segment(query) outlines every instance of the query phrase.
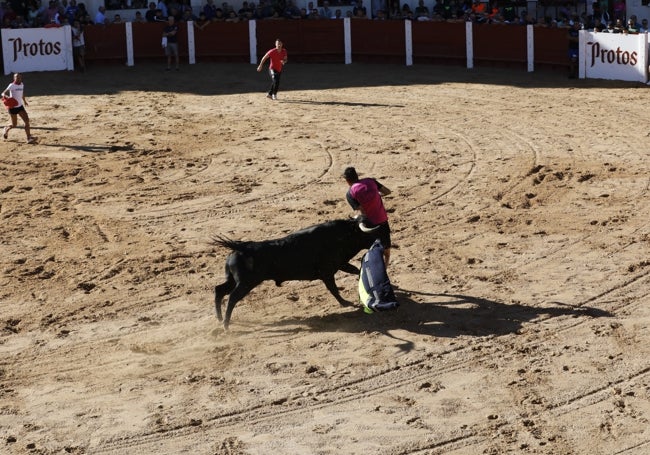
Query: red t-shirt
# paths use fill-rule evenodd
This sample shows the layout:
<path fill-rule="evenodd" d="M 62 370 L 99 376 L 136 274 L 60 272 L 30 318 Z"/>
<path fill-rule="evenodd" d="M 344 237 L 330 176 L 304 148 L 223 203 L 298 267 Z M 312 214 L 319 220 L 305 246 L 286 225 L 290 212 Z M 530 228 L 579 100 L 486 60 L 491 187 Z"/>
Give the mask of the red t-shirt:
<path fill-rule="evenodd" d="M 281 72 L 283 67 L 283 62 L 287 56 L 287 52 L 284 47 L 280 52 L 276 48 L 269 50 L 268 53 L 270 61 L 270 65 L 269 69 L 274 71 Z"/>

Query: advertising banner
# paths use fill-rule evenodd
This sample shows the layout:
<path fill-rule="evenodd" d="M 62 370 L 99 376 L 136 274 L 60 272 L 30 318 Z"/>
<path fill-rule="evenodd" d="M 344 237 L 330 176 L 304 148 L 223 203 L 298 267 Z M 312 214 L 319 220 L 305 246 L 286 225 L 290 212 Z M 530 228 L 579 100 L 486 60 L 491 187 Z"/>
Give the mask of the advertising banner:
<path fill-rule="evenodd" d="M 648 82 L 648 33 L 634 34 L 617 34 L 580 31 L 580 78 L 587 78 L 618 80 Z"/>
<path fill-rule="evenodd" d="M 70 25 L 56 28 L 1 29 L 1 34 L 4 65 L 4 75 L 19 72 L 66 70 L 74 70 Z"/>

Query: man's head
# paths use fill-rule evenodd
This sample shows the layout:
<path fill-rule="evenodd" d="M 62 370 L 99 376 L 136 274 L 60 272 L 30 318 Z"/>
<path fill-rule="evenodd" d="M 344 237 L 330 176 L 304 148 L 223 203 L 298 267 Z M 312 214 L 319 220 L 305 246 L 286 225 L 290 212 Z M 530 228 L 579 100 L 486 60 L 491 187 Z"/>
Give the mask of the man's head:
<path fill-rule="evenodd" d="M 348 167 L 343 171 L 343 176 L 348 184 L 356 183 L 359 179 L 356 169 L 353 167 Z"/>

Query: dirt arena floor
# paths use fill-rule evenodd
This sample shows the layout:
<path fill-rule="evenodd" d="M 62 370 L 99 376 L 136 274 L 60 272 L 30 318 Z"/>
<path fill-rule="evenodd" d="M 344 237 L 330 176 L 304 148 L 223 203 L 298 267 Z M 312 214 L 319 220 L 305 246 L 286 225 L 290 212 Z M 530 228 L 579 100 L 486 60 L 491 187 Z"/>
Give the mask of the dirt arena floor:
<path fill-rule="evenodd" d="M 0 147 L 0 453 L 15 454 L 608 454 L 643 455 L 650 453 L 650 88 L 638 83 L 569 80 L 563 71 L 528 73 L 522 69 L 464 68 L 443 66 L 287 65 L 278 102 L 264 98 L 269 76 L 250 65 L 199 64 L 166 74 L 160 64 L 90 67 L 87 73 L 33 73 L 23 75 L 37 145 L 26 145 L 23 130 L 13 130 Z M 399 311 L 367 315 L 359 308 L 356 276 L 337 273 L 340 292 L 357 306 L 341 307 L 320 282 L 264 283 L 237 305 L 228 333 L 214 316 L 213 287 L 223 281 L 226 250 L 210 243 L 215 234 L 248 241 L 275 238 L 319 222 L 352 216 L 341 171 L 354 164 L 361 174 L 378 178 L 394 192 L 386 198 L 395 246 L 388 271 L 401 304 Z"/>

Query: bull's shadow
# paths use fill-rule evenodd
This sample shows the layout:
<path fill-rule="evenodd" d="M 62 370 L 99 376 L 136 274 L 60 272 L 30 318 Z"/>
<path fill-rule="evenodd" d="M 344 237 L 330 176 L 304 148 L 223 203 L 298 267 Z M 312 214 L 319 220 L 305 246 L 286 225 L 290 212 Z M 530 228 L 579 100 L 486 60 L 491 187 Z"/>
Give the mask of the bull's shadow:
<path fill-rule="evenodd" d="M 524 324 L 538 319 L 563 316 L 578 317 L 611 317 L 611 313 L 591 307 L 574 306 L 558 302 L 543 307 L 529 306 L 520 303 L 510 304 L 467 295 L 453 294 L 430 294 L 400 289 L 396 289 L 396 295 L 400 305 L 397 311 L 379 312 L 368 315 L 361 310 L 332 314 L 324 316 L 298 317 L 284 320 L 280 324 L 286 326 L 307 326 L 311 331 L 326 332 L 347 332 L 354 333 L 366 331 L 378 332 L 396 338 L 388 332 L 397 329 L 425 336 L 449 338 L 461 336 L 498 336 L 518 332 Z M 422 296 L 430 301 L 418 302 L 409 297 L 415 295 Z M 406 343 L 400 346 L 404 350 L 409 350 L 412 344 L 406 340 L 400 340 Z"/>

